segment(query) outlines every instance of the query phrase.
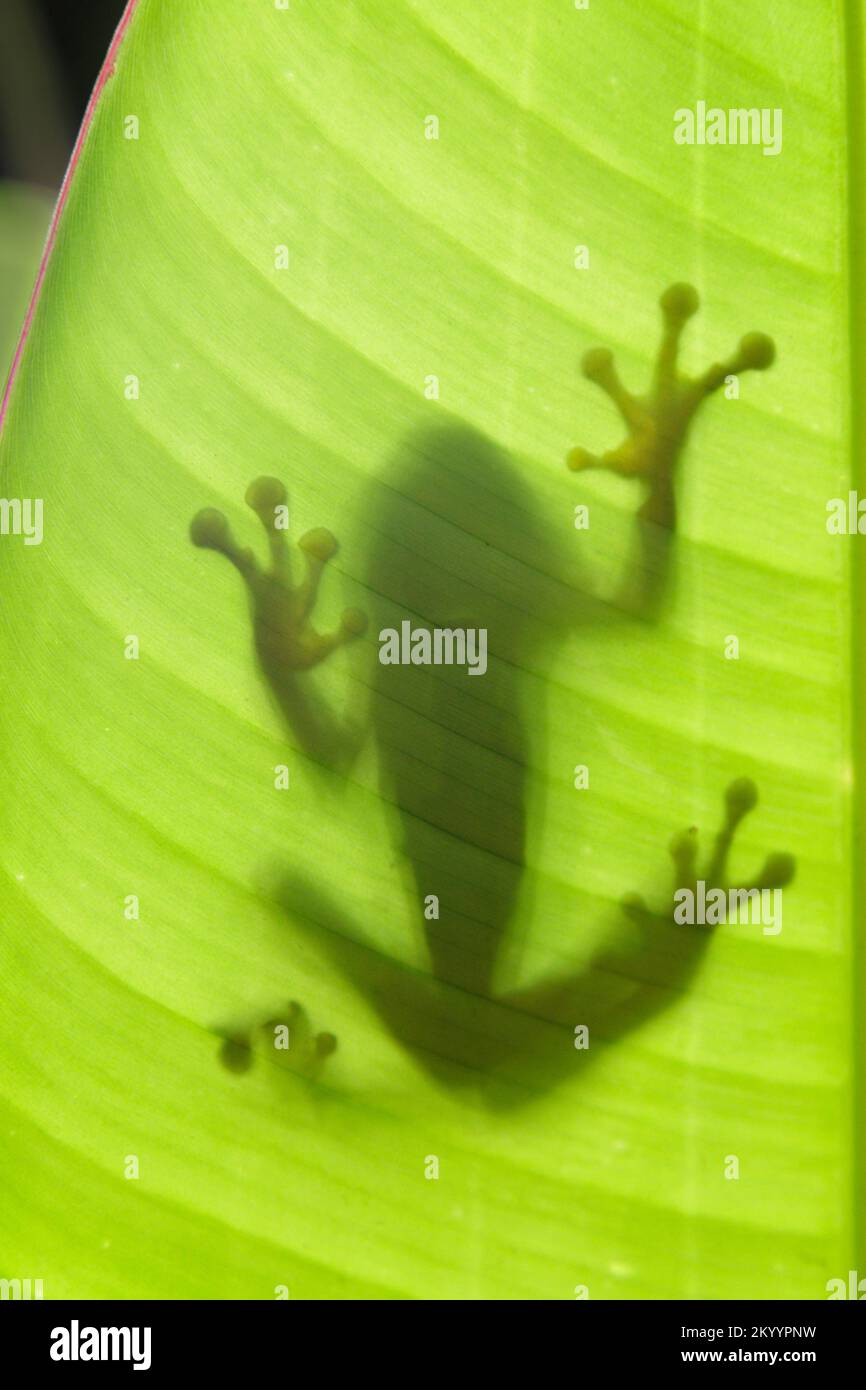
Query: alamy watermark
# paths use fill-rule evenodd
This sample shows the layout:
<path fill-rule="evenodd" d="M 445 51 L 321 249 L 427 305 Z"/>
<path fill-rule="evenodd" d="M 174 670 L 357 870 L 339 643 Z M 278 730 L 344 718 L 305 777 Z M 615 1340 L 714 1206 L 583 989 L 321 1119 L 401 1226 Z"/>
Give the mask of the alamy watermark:
<path fill-rule="evenodd" d="M 838 1300 L 849 1300 L 862 1301 L 866 1300 L 866 1278 L 860 1278 L 857 1270 L 849 1270 L 847 1281 L 841 1278 L 836 1278 L 828 1280 L 825 1286 L 829 1301 Z"/>
<path fill-rule="evenodd" d="M 148 1370 L 151 1365 L 151 1339 L 152 1331 L 150 1327 L 110 1327 L 80 1326 L 78 1319 L 73 1319 L 69 1327 L 57 1326 L 51 1332 L 50 1358 L 55 1361 L 121 1361 L 132 1362 L 133 1371 Z"/>
<path fill-rule="evenodd" d="M 673 137 L 675 143 L 682 145 L 761 145 L 764 156 L 776 156 L 782 151 L 782 108 L 731 108 L 709 107 L 705 101 L 699 100 L 694 108 L 686 107 L 677 109 L 673 115 L 674 124 Z"/>
<path fill-rule="evenodd" d="M 380 649 L 379 660 L 382 665 L 449 665 L 468 666 L 468 675 L 483 675 L 487 669 L 487 630 L 482 628 L 413 628 L 410 621 L 404 619 L 399 630 L 392 628 L 382 629 L 379 634 Z"/>
<path fill-rule="evenodd" d="M 17 1301 L 42 1300 L 44 1296 L 42 1278 L 15 1278 L 11 1279 L 1 1278 L 0 1283 L 0 1301 L 12 1300 Z"/>
<path fill-rule="evenodd" d="M 695 888 L 679 888 L 674 893 L 674 921 L 680 925 L 718 925 L 724 923 L 749 923 L 761 926 L 764 935 L 778 935 L 782 929 L 782 890 L 752 887 L 736 889 L 707 888 L 705 880 L 698 880 Z"/>
<path fill-rule="evenodd" d="M 849 535 L 866 534 L 866 498 L 861 499 L 856 490 L 849 490 L 846 498 L 830 498 L 826 504 L 826 531 L 832 535 Z"/>
<path fill-rule="evenodd" d="M 40 545 L 43 538 L 43 498 L 0 498 L 0 535 L 23 536 L 25 545 Z"/>

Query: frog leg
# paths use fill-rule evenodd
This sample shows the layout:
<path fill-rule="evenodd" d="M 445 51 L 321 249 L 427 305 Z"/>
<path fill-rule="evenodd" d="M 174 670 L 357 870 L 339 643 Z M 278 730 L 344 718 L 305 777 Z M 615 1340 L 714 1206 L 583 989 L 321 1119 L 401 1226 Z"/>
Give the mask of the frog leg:
<path fill-rule="evenodd" d="M 575 1066 L 589 1062 L 597 1049 L 630 1032 L 680 998 L 697 969 L 712 938 L 714 927 L 678 925 L 674 917 L 675 894 L 685 886 L 695 886 L 698 851 L 697 831 L 694 827 L 674 837 L 669 847 L 674 866 L 674 887 L 668 910 L 654 915 L 641 897 L 631 896 L 622 904 L 628 916 L 642 931 L 641 945 L 628 947 L 621 931 L 587 967 L 503 996 L 498 1001 L 504 1008 L 515 1009 L 557 1029 L 526 1035 L 524 1046 L 526 1061 L 534 1058 L 539 1068 L 536 1082 L 550 1084 L 574 1074 Z M 717 835 L 704 876 L 707 885 L 726 889 L 727 859 L 739 824 L 757 802 L 757 789 L 749 779 L 740 779 L 729 786 L 725 795 L 726 815 Z M 770 854 L 752 886 L 759 888 L 781 888 L 794 878 L 795 860 L 787 854 Z M 588 1027 L 589 1048 L 575 1051 L 572 1035 L 579 1024 Z"/>

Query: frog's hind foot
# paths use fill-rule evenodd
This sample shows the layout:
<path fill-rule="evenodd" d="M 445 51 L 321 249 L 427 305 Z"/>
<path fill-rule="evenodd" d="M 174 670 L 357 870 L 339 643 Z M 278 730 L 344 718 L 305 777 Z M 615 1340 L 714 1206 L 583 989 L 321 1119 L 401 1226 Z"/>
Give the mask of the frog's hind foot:
<path fill-rule="evenodd" d="M 247 1072 L 252 1066 L 259 1039 L 262 1053 L 267 1049 L 277 1064 L 309 1080 L 314 1080 L 319 1076 L 327 1059 L 337 1048 L 337 1037 L 328 1031 L 313 1034 L 307 1013 L 300 1004 L 292 1000 L 280 1015 L 275 1015 L 248 1029 L 235 1028 L 223 1031 L 219 1054 L 220 1061 L 227 1070 L 240 1074 Z"/>
<path fill-rule="evenodd" d="M 701 875 L 697 870 L 698 848 L 698 829 L 694 826 L 675 835 L 670 842 L 669 851 L 674 864 L 673 885 L 670 915 L 672 921 L 681 924 L 678 908 L 691 901 L 693 905 L 700 896 L 698 891 L 701 883 L 704 903 L 713 890 L 720 890 L 728 904 L 731 894 L 748 894 L 785 887 L 795 876 L 796 862 L 790 854 L 774 853 L 769 855 L 753 883 L 747 888 L 730 886 L 727 877 L 728 857 L 740 822 L 756 806 L 758 799 L 757 787 L 751 779 L 741 778 L 731 783 L 725 791 L 726 816 L 723 825 L 717 834 L 709 862 Z M 654 915 L 639 895 L 629 895 L 622 905 L 627 914 L 641 923 L 647 923 Z M 713 926 L 715 922 L 701 922 L 696 925 Z"/>
<path fill-rule="evenodd" d="M 669 287 L 660 298 L 664 330 L 655 363 L 651 390 L 646 397 L 635 397 L 625 388 L 617 373 L 612 352 L 606 348 L 591 348 L 582 359 L 583 375 L 597 384 L 615 403 L 627 427 L 627 438 L 620 446 L 597 457 L 578 447 L 571 450 L 566 461 L 572 471 L 597 467 L 657 484 L 668 483 L 689 425 L 702 400 L 725 383 L 727 377 L 749 370 L 765 370 L 775 359 L 774 342 L 764 334 L 751 332 L 742 338 L 738 348 L 726 362 L 713 364 L 698 378 L 687 378 L 676 370 L 680 340 L 685 325 L 699 308 L 699 297 L 693 286 L 679 282 Z"/>

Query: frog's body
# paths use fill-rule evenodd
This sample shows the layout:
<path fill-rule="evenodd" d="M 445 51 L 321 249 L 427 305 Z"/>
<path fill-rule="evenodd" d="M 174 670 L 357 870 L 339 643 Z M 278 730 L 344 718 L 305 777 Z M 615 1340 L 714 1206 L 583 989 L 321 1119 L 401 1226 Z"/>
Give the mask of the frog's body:
<path fill-rule="evenodd" d="M 384 799 L 393 806 L 399 850 L 409 869 L 429 951 L 430 977 L 382 963 L 363 931 L 316 886 L 295 879 L 286 896 L 293 914 L 328 930 L 331 943 L 360 943 L 341 963 L 370 992 L 389 1027 L 440 1072 L 443 1053 L 457 1070 L 483 1071 L 510 1051 L 533 1054 L 539 1040 L 514 1021 L 521 1014 L 555 1023 L 590 1021 L 614 1037 L 660 1003 L 664 992 L 637 982 L 611 1003 L 590 970 L 572 973 L 497 1001 L 501 1014 L 473 1032 L 464 1010 L 496 1005 L 494 968 L 520 893 L 525 861 L 528 743 L 540 712 L 526 710 L 527 676 L 564 632 L 592 612 L 576 585 L 557 575 L 532 497 L 500 450 L 464 426 L 445 426 L 411 436 L 374 486 L 370 532 L 377 540 L 367 565 L 366 586 L 381 607 L 382 628 L 483 629 L 487 640 L 487 669 L 479 679 L 464 666 L 376 663 L 370 710 Z M 623 390 L 608 352 L 587 353 L 583 371 L 614 399 L 629 429 L 625 444 L 598 460 L 577 449 L 567 459 L 571 468 L 604 467 L 641 479 L 649 490 L 638 521 L 641 573 L 627 589 L 638 611 L 652 612 L 663 581 L 675 524 L 674 471 L 694 410 L 728 375 L 771 364 L 771 341 L 755 333 L 743 338 L 738 355 L 692 382 L 677 376 L 676 351 L 681 328 L 697 307 L 697 294 L 687 286 L 675 286 L 662 297 L 664 330 L 651 397 L 641 402 Z M 250 551 L 238 550 L 220 513 L 202 512 L 191 525 L 194 543 L 221 551 L 241 570 L 250 591 L 255 646 L 264 673 L 299 742 L 316 758 L 344 768 L 352 755 L 333 718 L 309 698 L 302 675 L 339 644 L 363 633 L 367 620 L 349 609 L 337 633 L 322 638 L 309 623 L 323 566 L 337 545 L 328 532 L 314 530 L 299 541 L 308 563 L 305 582 L 291 587 L 285 538 L 273 528 L 275 512 L 285 503 L 285 489 L 275 479 L 258 479 L 246 496 L 268 530 L 273 568 L 262 574 Z M 702 955 L 708 934 L 678 932 L 673 953 L 664 943 L 669 988 L 681 988 Z M 711 871 L 718 881 L 735 823 L 755 801 L 745 782 L 730 789 L 727 821 Z M 779 857 L 765 865 L 763 883 L 787 881 L 793 868 Z M 693 841 L 677 841 L 678 872 L 694 875 Z M 554 1038 L 560 1072 L 574 1050 Z"/>
<path fill-rule="evenodd" d="M 399 848 L 409 867 L 419 905 L 434 897 L 423 920 L 435 978 L 486 997 L 492 993 L 494 965 L 501 940 L 514 913 L 525 857 L 528 722 L 521 683 L 533 648 L 541 638 L 540 615 L 524 611 L 532 586 L 530 568 L 518 557 L 537 528 L 531 501 L 501 452 L 469 428 L 445 426 L 409 437 L 373 489 L 371 531 L 378 539 L 367 563 L 366 586 L 381 602 L 382 630 L 411 620 L 414 630 L 483 631 L 486 642 L 486 671 L 475 677 L 467 665 L 384 664 L 376 660 L 371 713 L 383 797 L 395 808 Z"/>

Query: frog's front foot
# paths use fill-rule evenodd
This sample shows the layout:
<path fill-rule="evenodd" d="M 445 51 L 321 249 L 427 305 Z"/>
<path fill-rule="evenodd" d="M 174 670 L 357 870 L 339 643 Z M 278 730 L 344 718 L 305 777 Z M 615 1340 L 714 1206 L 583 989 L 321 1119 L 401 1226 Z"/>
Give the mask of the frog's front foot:
<path fill-rule="evenodd" d="M 660 298 L 664 327 L 655 365 L 651 390 L 646 397 L 634 397 L 621 383 L 609 348 L 593 348 L 586 353 L 581 364 L 584 375 L 599 385 L 617 406 L 629 432 L 626 440 L 617 448 L 597 457 L 578 447 L 569 452 L 566 463 L 573 470 L 600 468 L 644 480 L 662 495 L 672 484 L 674 465 L 692 419 L 702 400 L 725 383 L 726 379 L 748 370 L 765 370 L 775 359 L 774 341 L 762 333 L 749 333 L 742 338 L 738 349 L 726 363 L 714 363 L 699 378 L 687 378 L 676 370 L 680 338 L 685 324 L 699 309 L 699 296 L 692 286 L 680 283 L 669 287 Z M 652 497 L 644 510 L 652 519 L 665 522 L 665 506 L 652 504 Z"/>
<path fill-rule="evenodd" d="M 201 511 L 191 520 L 190 535 L 194 545 L 223 553 L 242 575 L 250 596 L 256 645 L 265 670 L 272 676 L 307 670 L 319 664 L 336 647 L 362 634 L 368 625 L 365 615 L 356 609 L 346 609 L 337 632 L 321 635 L 311 626 L 311 616 L 325 564 L 337 552 L 338 544 L 332 533 L 322 527 L 309 531 L 297 542 L 305 561 L 305 575 L 295 587 L 291 584 L 289 550 L 286 539 L 287 491 L 282 481 L 262 476 L 250 484 L 245 499 L 259 517 L 269 539 L 270 567 L 261 569 L 251 549 L 240 549 L 234 540 L 224 514 L 210 507 Z"/>
<path fill-rule="evenodd" d="M 260 1041 L 263 1054 L 266 1050 L 278 1064 L 310 1080 L 314 1079 L 319 1075 L 326 1060 L 337 1048 L 337 1039 L 333 1033 L 323 1032 L 313 1035 L 308 1016 L 300 1004 L 292 1001 L 282 1015 L 269 1018 L 259 1025 L 248 1029 L 234 1028 L 224 1031 L 219 1054 L 222 1063 L 230 1072 L 241 1073 L 248 1071 L 252 1065 L 256 1047 Z"/>
<path fill-rule="evenodd" d="M 793 879 L 796 867 L 794 858 L 790 854 L 774 853 L 768 856 L 755 881 L 747 887 L 735 888 L 727 881 L 727 861 L 739 823 L 757 805 L 758 793 L 755 784 L 749 778 L 741 778 L 730 784 L 725 793 L 726 815 L 722 829 L 718 832 L 708 864 L 702 874 L 697 872 L 698 830 L 695 826 L 674 836 L 670 844 L 670 852 L 674 865 L 674 882 L 672 898 L 666 913 L 652 914 L 643 899 L 635 894 L 626 898 L 622 905 L 629 916 L 645 924 L 651 919 L 663 917 L 678 925 L 687 924 L 705 929 L 727 920 L 729 904 L 751 903 L 754 893 L 785 887 Z"/>

